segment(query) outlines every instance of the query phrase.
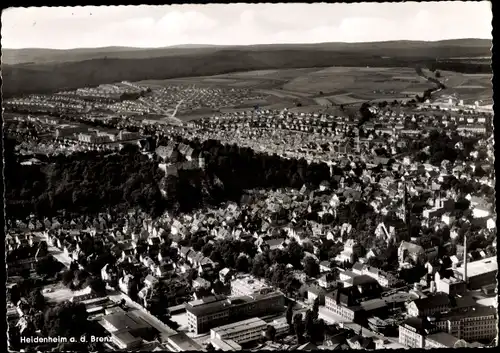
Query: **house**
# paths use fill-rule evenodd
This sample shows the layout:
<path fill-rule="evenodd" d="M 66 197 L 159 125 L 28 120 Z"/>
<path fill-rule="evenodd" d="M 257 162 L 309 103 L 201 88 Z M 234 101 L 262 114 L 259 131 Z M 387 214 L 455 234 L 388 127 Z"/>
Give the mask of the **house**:
<path fill-rule="evenodd" d="M 377 257 L 381 255 L 381 250 L 377 248 L 373 248 L 369 250 L 365 256 L 366 261 L 372 257 Z"/>
<path fill-rule="evenodd" d="M 444 293 L 437 293 L 437 294 L 423 298 L 417 299 L 407 305 L 407 310 L 408 316 L 413 317 L 426 317 L 431 315 L 449 310 L 450 306 L 450 299 L 448 294 Z"/>
<path fill-rule="evenodd" d="M 182 246 L 179 252 L 181 259 L 187 260 L 187 256 L 192 252 L 194 252 L 195 251 L 191 249 L 193 248 Z"/>
<path fill-rule="evenodd" d="M 222 283 L 227 283 L 231 280 L 233 275 L 234 275 L 234 271 L 232 269 L 228 268 L 225 268 L 219 271 L 219 278 Z"/>
<path fill-rule="evenodd" d="M 204 258 L 205 258 L 203 254 L 204 253 L 192 251 L 188 253 L 187 257 L 187 261 L 194 267 L 198 267 L 201 263 Z"/>
<path fill-rule="evenodd" d="M 332 271 L 332 267 L 330 262 L 326 261 L 321 261 L 319 265 L 320 265 L 320 271 L 321 273 L 328 272 Z"/>
<path fill-rule="evenodd" d="M 373 337 L 365 337 L 361 335 L 355 335 L 352 337 L 347 339 L 347 342 L 350 348 L 352 349 L 361 350 L 359 349 L 366 350 L 374 350 L 376 347 L 375 342 Z"/>
<path fill-rule="evenodd" d="M 175 264 L 171 262 L 164 262 L 154 268 L 154 274 L 158 277 L 163 277 L 173 273 L 174 271 L 175 273 Z"/>
<path fill-rule="evenodd" d="M 269 239 L 263 239 L 258 246 L 258 251 L 261 253 L 267 250 L 274 250 L 276 249 L 285 250 L 286 238 L 271 238 Z"/>
<path fill-rule="evenodd" d="M 198 277 L 192 281 L 192 285 L 194 289 L 198 289 L 201 288 L 206 289 L 210 289 L 212 283 L 200 277 Z"/>
<path fill-rule="evenodd" d="M 319 305 L 324 305 L 325 303 L 325 296 L 326 292 L 325 288 L 321 287 L 314 286 L 310 286 L 308 289 L 307 294 L 307 299 L 309 303 L 313 303 L 317 298 L 319 301 Z"/>
<path fill-rule="evenodd" d="M 153 237 L 149 237 L 147 241 L 148 245 L 155 246 L 153 245 L 158 245 L 162 242 L 161 241 L 160 237 L 156 236 L 151 236 Z"/>
<path fill-rule="evenodd" d="M 398 256 L 400 265 L 406 262 L 407 257 L 416 263 L 419 261 L 424 259 L 425 255 L 424 249 L 419 245 L 411 243 L 412 242 L 402 241 L 398 249 Z"/>
<path fill-rule="evenodd" d="M 16 309 L 20 317 L 22 317 L 28 314 L 31 308 L 31 307 L 28 302 L 28 301 L 25 297 L 21 297 L 16 306 Z"/>
<path fill-rule="evenodd" d="M 326 273 L 319 278 L 317 282 L 319 286 L 324 288 L 327 289 L 331 288 L 335 286 L 337 282 L 336 276 L 332 273 Z"/>
<path fill-rule="evenodd" d="M 147 275 L 145 279 L 144 278 L 144 283 L 146 286 L 151 288 L 152 287 L 158 282 L 158 279 L 151 275 Z"/>
<path fill-rule="evenodd" d="M 193 267 L 188 262 L 184 261 L 177 264 L 177 268 L 182 272 L 180 273 L 186 273 L 192 269 Z"/>
<path fill-rule="evenodd" d="M 210 276 L 213 274 L 214 270 L 213 264 L 212 264 L 211 260 L 205 257 L 204 259 L 203 257 L 202 263 L 199 264 L 198 269 L 198 274 L 201 276 Z"/>

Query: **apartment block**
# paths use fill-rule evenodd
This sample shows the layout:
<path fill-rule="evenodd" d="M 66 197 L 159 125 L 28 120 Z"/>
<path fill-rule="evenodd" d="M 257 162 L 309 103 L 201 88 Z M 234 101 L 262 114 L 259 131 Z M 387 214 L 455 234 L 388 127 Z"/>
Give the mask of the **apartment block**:
<path fill-rule="evenodd" d="M 259 340 L 262 336 L 261 332 L 266 329 L 267 323 L 263 320 L 259 318 L 252 318 L 249 319 L 226 325 L 211 329 L 211 337 L 212 339 L 216 338 L 220 340 L 232 340 L 238 344 L 242 344 Z"/>

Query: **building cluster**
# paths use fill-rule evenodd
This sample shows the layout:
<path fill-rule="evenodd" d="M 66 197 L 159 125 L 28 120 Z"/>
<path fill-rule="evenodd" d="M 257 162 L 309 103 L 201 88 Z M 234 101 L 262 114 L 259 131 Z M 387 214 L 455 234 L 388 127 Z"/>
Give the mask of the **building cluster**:
<path fill-rule="evenodd" d="M 173 216 L 167 213 L 155 220 L 138 209 L 116 215 L 106 212 L 91 216 L 59 216 L 48 219 L 11 222 L 6 239 L 8 271 L 10 277 L 29 271 L 34 276 L 35 265 L 52 251 L 65 266 L 75 262 L 80 269 L 110 253 L 118 261 L 101 266 L 100 276 L 108 285 L 114 285 L 127 297 L 137 285 L 137 310 L 129 310 L 106 297 L 89 298 L 87 288 L 73 294 L 100 323 L 117 349 L 161 348 L 173 351 L 207 350 L 206 343 L 225 351 L 241 350 L 259 342 L 270 325 L 283 342 L 294 340 L 284 313 L 290 296 L 268 280 L 222 266 L 197 241 L 214 246 L 226 241 L 252 244 L 258 256 L 286 251 L 295 243 L 301 248 L 301 268 L 284 265 L 305 291 L 304 298 L 294 297 L 303 309 L 319 303 L 319 316 L 335 329 L 315 348 L 310 343 L 292 346 L 297 350 L 308 350 L 320 347 L 361 348 L 407 347 L 411 348 L 476 347 L 497 337 L 494 292 L 497 271 L 494 204 L 493 139 L 485 136 L 492 118 L 487 114 L 451 109 L 447 111 L 432 106 L 404 111 L 391 107 L 373 109 L 374 118 L 359 127 L 352 119 L 325 114 L 258 109 L 217 115 L 179 126 L 157 124 L 155 133 L 205 141 L 211 139 L 285 157 L 327 163 L 330 168 L 330 181 L 323 180 L 316 188 L 306 184 L 300 189 L 248 190 L 239 204 L 231 202 Z M 10 107 L 39 111 L 106 108 L 114 113 L 163 114 L 176 105 L 178 112 L 240 104 L 263 98 L 248 91 L 173 86 L 150 92 L 139 86 L 125 82 L 53 95 L 10 100 Z M 77 124 L 47 116 L 29 117 L 12 121 L 9 132 L 23 133 L 32 124 L 37 134 L 55 133 L 56 141 L 24 141 L 17 147 L 20 154 L 69 152 L 93 149 L 119 148 L 123 142 L 136 141 L 145 133 L 147 121 L 123 117 L 118 131 L 83 127 L 83 123 L 107 118 L 108 114 L 85 112 Z M 411 141 L 427 135 L 430 126 L 482 137 L 467 159 L 434 164 L 422 163 L 405 153 Z M 185 143 L 171 142 L 148 152 L 166 175 L 160 187 L 167 198 L 170 176 L 179 176 L 179 170 L 205 168 L 204 154 Z M 187 321 L 176 331 L 156 322 L 147 309 L 160 281 L 177 290 L 170 311 L 172 320 Z M 373 265 L 389 247 L 397 248 L 395 265 Z M 424 272 L 410 285 L 403 281 L 402 273 L 424 268 Z M 370 223 L 360 215 L 358 220 L 351 216 L 361 203 L 370 214 Z M 331 341 L 342 329 L 350 330 L 349 338 L 340 343 Z M 22 318 L 30 309 L 23 300 L 14 305 Z M 437 232 L 448 235 L 439 246 L 428 238 Z M 246 257 L 249 264 L 256 261 L 243 251 L 234 258 Z M 119 101 L 124 94 L 139 95 L 136 99 Z M 465 149 L 461 141 L 452 147 L 457 151 Z M 305 270 L 313 262 L 319 271 Z M 270 272 L 279 267 L 273 263 Z M 204 343 L 196 340 L 204 335 Z"/>

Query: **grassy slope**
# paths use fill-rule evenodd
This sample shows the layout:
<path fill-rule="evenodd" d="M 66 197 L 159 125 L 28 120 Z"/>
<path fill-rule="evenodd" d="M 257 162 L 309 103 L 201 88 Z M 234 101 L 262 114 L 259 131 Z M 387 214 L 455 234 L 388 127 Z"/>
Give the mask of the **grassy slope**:
<path fill-rule="evenodd" d="M 29 93 L 42 93 L 127 80 L 134 81 L 192 76 L 206 76 L 239 71 L 270 69 L 340 66 L 398 66 L 411 65 L 431 60 L 458 57 L 490 56 L 491 41 L 468 39 L 439 42 L 411 42 L 407 41 L 368 43 L 326 43 L 307 45 L 269 45 L 218 47 L 214 46 L 198 47 L 187 46 L 172 48 L 146 49 L 116 47 L 91 49 L 57 50 L 38 49 L 2 50 L 3 92 L 7 96 Z M 21 62 L 14 65 L 8 65 L 9 62 Z"/>

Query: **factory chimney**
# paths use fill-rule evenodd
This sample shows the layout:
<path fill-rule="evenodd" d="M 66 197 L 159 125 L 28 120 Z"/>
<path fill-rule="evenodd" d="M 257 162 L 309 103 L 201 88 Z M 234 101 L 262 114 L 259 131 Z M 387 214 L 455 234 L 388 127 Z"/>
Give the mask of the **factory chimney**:
<path fill-rule="evenodd" d="M 464 238 L 464 251 L 463 255 L 464 259 L 463 261 L 464 271 L 464 280 L 466 287 L 468 282 L 467 271 L 467 235 L 465 235 Z"/>

